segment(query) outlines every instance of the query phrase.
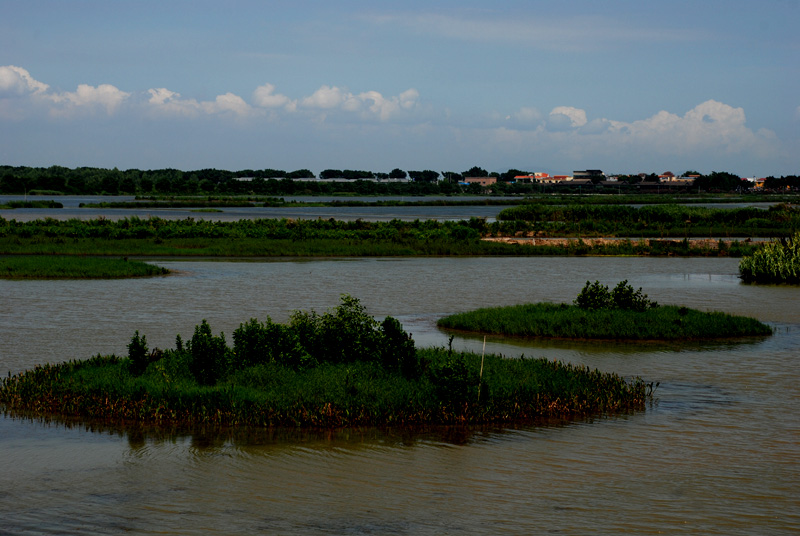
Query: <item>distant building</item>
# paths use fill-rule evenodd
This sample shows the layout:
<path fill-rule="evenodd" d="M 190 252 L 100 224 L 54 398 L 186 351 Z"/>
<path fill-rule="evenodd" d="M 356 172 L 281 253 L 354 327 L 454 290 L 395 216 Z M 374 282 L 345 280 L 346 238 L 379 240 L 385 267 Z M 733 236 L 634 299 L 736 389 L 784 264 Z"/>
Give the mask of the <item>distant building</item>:
<path fill-rule="evenodd" d="M 489 186 L 494 184 L 498 181 L 496 177 L 465 177 L 464 182 L 469 185 L 470 184 L 478 184 L 482 186 Z"/>
<path fill-rule="evenodd" d="M 602 170 L 594 169 L 589 169 L 587 170 L 577 170 L 573 172 L 573 179 L 576 180 L 583 179 L 587 179 L 593 181 L 600 181 L 605 180 L 605 175 Z"/>

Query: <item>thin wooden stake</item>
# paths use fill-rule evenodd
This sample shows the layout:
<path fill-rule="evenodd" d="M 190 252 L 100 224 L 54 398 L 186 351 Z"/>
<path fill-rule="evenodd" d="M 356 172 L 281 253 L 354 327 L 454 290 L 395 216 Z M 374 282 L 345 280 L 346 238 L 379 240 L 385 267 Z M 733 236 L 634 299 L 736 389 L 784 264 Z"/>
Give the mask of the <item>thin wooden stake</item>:
<path fill-rule="evenodd" d="M 482 375 L 484 364 L 485 349 L 486 343 L 486 336 L 484 336 L 482 355 L 480 371 L 479 376 L 479 383 L 478 402 L 480 402 L 480 396 L 482 381 Z"/>

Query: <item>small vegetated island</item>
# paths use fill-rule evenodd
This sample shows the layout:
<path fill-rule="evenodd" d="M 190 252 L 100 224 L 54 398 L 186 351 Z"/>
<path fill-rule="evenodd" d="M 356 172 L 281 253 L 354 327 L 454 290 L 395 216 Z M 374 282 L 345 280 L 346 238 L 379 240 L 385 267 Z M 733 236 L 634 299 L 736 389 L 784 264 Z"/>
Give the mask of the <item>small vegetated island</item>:
<path fill-rule="evenodd" d="M 43 417 L 56 415 L 124 422 L 191 426 L 196 424 L 321 427 L 533 422 L 545 418 L 575 418 L 641 409 L 652 394 L 652 386 L 639 379 L 625 379 L 617 375 L 545 359 L 510 359 L 499 356 L 456 352 L 442 348 L 420 349 L 392 316 L 378 323 L 354 297 L 343 296 L 340 305 L 324 313 L 295 311 L 287 324 L 251 319 L 234 331 L 232 348 L 222 334 L 215 336 L 206 320 L 196 327 L 192 338 L 184 342 L 179 335 L 172 350 L 149 349 L 145 336 L 136 332 L 129 343 L 127 358 L 111 355 L 53 365 L 43 365 L 1 380 L 0 401 L 6 412 Z"/>
<path fill-rule="evenodd" d="M 440 328 L 481 333 L 514 336 L 583 339 L 628 340 L 680 340 L 722 338 L 770 335 L 771 328 L 755 319 L 718 312 L 704 312 L 680 306 L 661 306 L 647 297 L 640 288 L 636 291 L 625 279 L 612 290 L 597 281 L 586 284 L 572 304 L 539 303 L 481 309 L 445 317 L 437 321 Z"/>
<path fill-rule="evenodd" d="M 0 256 L 0 278 L 5 279 L 109 279 L 143 277 L 165 275 L 171 272 L 165 268 L 137 260 L 129 260 L 125 258 L 49 255 L 36 256 L 32 255 L 16 255 L 14 256 Z"/>

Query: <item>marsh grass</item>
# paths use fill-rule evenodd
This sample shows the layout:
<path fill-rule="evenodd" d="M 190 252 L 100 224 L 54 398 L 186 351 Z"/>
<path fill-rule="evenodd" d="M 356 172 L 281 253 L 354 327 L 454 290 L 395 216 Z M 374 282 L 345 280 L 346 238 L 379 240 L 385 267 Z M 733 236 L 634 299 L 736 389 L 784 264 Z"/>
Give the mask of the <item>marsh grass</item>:
<path fill-rule="evenodd" d="M 170 353 L 138 378 L 130 373 L 127 359 L 114 356 L 97 356 L 88 360 L 41 366 L 2 380 L 0 400 L 7 410 L 24 411 L 43 416 L 55 414 L 104 420 L 185 425 L 203 423 L 230 425 L 335 427 L 359 425 L 385 425 L 524 422 L 546 417 L 574 418 L 642 409 L 647 399 L 647 386 L 640 379 L 628 380 L 616 375 L 544 359 L 510 359 L 497 355 L 485 355 L 482 383 L 478 379 L 481 355 L 469 353 L 452 353 L 442 348 L 417 350 L 426 370 L 419 378 L 409 379 L 376 363 L 325 364 L 304 371 L 273 364 L 260 364 L 235 372 L 211 387 L 200 385 L 192 377 L 178 354 Z"/>
<path fill-rule="evenodd" d="M 381 323 L 368 316 L 355 298 L 344 296 L 340 306 L 321 315 L 314 312 L 295 312 L 287 326 L 252 319 L 235 331 L 233 348 L 227 346 L 224 335 L 214 336 L 206 321 L 196 327 L 194 336 L 185 343 L 177 336 L 175 349 L 148 351 L 145 336 L 136 332 L 129 345 L 129 357 L 102 356 L 54 365 L 44 365 L 1 380 L 0 403 L 7 409 L 41 416 L 56 415 L 97 419 L 187 425 L 205 423 L 227 425 L 336 427 L 362 425 L 445 424 L 530 421 L 548 417 L 570 418 L 641 409 L 649 395 L 643 381 L 544 359 L 508 359 L 501 356 L 457 353 L 441 348 L 416 350 L 412 340 L 390 316 Z"/>
<path fill-rule="evenodd" d="M 681 340 L 769 335 L 773 332 L 770 327 L 752 318 L 731 315 L 720 312 L 704 312 L 679 306 L 662 306 L 644 311 L 636 311 L 610 308 L 590 310 L 567 304 L 537 303 L 504 307 L 486 308 L 445 317 L 436 322 L 439 327 L 447 329 L 512 336 L 585 339 L 646 340 Z"/>
<path fill-rule="evenodd" d="M 150 264 L 139 261 L 115 258 L 76 256 L 33 255 L 29 256 L 6 256 L 0 257 L 0 278 L 11 279 L 82 279 L 125 278 L 142 277 L 168 274 L 170 270 Z"/>
<path fill-rule="evenodd" d="M 749 282 L 766 283 L 779 283 L 800 284 L 800 231 L 791 237 L 778 240 L 773 240 L 756 250 L 752 255 L 745 257 L 740 261 L 739 269 L 742 279 Z"/>

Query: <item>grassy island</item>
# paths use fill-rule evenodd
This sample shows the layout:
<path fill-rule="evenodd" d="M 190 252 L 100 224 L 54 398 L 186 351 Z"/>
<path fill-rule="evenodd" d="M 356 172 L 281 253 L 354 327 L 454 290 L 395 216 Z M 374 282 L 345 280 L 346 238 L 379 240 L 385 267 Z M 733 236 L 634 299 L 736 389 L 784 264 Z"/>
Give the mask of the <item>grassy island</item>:
<path fill-rule="evenodd" d="M 44 416 L 55 414 L 107 420 L 186 425 L 204 423 L 227 425 L 336 427 L 340 426 L 474 423 L 534 421 L 541 418 L 572 418 L 642 409 L 653 388 L 639 379 L 626 380 L 616 375 L 544 359 L 517 359 L 453 352 L 442 348 L 418 349 L 398 321 L 388 316 L 382 323 L 369 316 L 355 298 L 344 296 L 339 306 L 325 313 L 295 312 L 287 325 L 250 319 L 233 333 L 233 348 L 227 345 L 224 334 L 214 336 L 206 320 L 196 327 L 193 337 L 185 342 L 178 336 L 173 350 L 148 349 L 146 337 L 135 333 L 128 347 L 128 357 L 98 356 L 87 360 L 42 366 L 1 380 L 0 399 L 6 410 Z"/>
<path fill-rule="evenodd" d="M 114 258 L 75 256 L 31 255 L 9 256 L 0 257 L 0 278 L 7 279 L 105 279 L 143 277 L 168 274 L 169 270 L 145 262 Z"/>
<path fill-rule="evenodd" d="M 754 319 L 717 312 L 704 312 L 679 306 L 661 306 L 647 299 L 639 288 L 636 292 L 623 280 L 612 292 L 598 282 L 592 284 L 588 282 L 573 304 L 536 303 L 504 307 L 486 308 L 444 317 L 437 322 L 438 326 L 447 329 L 502 335 L 534 337 L 617 340 L 677 340 L 721 338 L 770 335 L 772 331 L 770 327 Z"/>

